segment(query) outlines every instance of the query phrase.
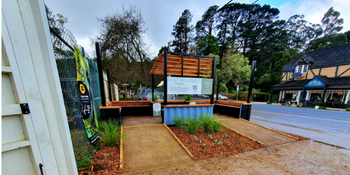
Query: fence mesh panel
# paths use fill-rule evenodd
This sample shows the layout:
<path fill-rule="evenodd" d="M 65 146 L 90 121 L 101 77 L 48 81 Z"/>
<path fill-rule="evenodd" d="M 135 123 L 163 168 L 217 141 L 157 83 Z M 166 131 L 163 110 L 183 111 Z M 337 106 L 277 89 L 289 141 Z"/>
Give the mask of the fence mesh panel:
<path fill-rule="evenodd" d="M 74 53 L 67 45 L 60 40 L 52 32 L 51 35 L 54 48 L 54 52 L 59 76 L 62 92 L 64 100 L 70 132 L 75 156 L 77 164 L 77 168 L 79 168 L 87 166 L 93 158 L 96 151 L 96 148 L 90 144 L 85 128 L 83 121 L 82 114 L 82 106 L 76 81 L 77 77 L 76 62 L 75 58 Z M 88 59 L 90 71 L 90 85 L 93 91 L 93 96 L 94 104 L 98 118 L 100 115 L 99 106 L 101 106 L 101 97 L 99 85 L 99 80 L 97 64 L 91 59 Z M 79 48 L 74 37 L 66 28 L 62 33 L 68 32 L 68 34 L 63 35 L 64 40 L 71 46 L 76 46 Z"/>

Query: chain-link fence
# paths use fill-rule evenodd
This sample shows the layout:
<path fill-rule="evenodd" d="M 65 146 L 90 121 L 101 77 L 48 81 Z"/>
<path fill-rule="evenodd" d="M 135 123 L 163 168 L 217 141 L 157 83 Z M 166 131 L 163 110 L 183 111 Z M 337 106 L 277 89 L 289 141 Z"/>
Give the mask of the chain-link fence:
<path fill-rule="evenodd" d="M 80 100 L 80 95 L 77 84 L 77 72 L 74 51 L 72 50 L 73 46 L 79 47 L 74 37 L 68 29 L 62 28 L 58 34 L 55 30 L 51 30 L 51 35 L 57 67 L 65 105 L 69 126 L 75 156 L 77 164 L 77 168 L 86 167 L 91 161 L 96 151 L 96 148 L 90 144 L 82 116 L 82 104 Z M 101 96 L 100 92 L 98 71 L 97 64 L 90 58 L 88 57 L 90 81 L 90 86 L 92 90 L 94 107 L 97 117 L 100 118 L 99 106 L 101 106 Z M 85 53 L 84 53 L 85 57 L 89 56 Z"/>

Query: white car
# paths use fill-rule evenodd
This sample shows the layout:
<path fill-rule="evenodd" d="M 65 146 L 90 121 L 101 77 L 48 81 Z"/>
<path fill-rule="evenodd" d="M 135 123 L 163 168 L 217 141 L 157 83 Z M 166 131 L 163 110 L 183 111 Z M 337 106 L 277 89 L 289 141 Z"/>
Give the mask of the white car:
<path fill-rule="evenodd" d="M 228 97 L 225 96 L 221 94 L 220 93 L 218 99 L 221 100 L 228 100 Z M 214 100 L 216 100 L 216 92 L 214 95 Z"/>

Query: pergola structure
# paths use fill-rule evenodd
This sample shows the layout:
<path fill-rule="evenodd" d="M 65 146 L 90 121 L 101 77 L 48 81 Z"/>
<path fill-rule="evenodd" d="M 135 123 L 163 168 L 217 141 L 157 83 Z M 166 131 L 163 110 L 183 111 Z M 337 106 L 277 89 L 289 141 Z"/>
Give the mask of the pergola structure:
<path fill-rule="evenodd" d="M 154 74 L 164 74 L 164 105 L 168 104 L 167 103 L 167 75 L 186 77 L 211 78 L 213 79 L 212 92 L 210 103 L 213 104 L 214 99 L 214 90 L 216 66 L 216 57 L 199 55 L 195 55 L 189 54 L 179 53 L 164 51 L 164 53 L 159 55 L 150 72 L 152 76 L 152 100 L 153 102 L 154 90 Z"/>

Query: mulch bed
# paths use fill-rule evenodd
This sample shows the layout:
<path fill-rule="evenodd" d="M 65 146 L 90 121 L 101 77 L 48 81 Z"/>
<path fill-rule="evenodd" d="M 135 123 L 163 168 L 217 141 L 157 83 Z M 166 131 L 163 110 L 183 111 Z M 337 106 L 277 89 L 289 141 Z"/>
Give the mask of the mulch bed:
<path fill-rule="evenodd" d="M 172 131 L 182 143 L 189 151 L 193 155 L 195 160 L 210 159 L 208 158 L 227 156 L 231 156 L 239 153 L 259 149 L 265 147 L 259 143 L 248 138 L 240 135 L 236 133 L 225 128 L 221 128 L 217 133 L 212 133 L 212 139 L 209 138 L 209 134 L 204 132 L 204 129 L 201 128 L 196 131 L 195 135 L 187 133 L 184 129 L 179 129 L 176 127 L 169 127 Z M 222 139 L 222 145 L 219 145 L 217 142 Z"/>
<path fill-rule="evenodd" d="M 97 151 L 91 164 L 90 168 L 84 171 L 79 172 L 80 175 L 105 175 L 120 174 L 123 172 L 120 168 L 120 151 L 119 146 L 114 146 L 110 147 L 104 146 L 98 151 Z"/>
<path fill-rule="evenodd" d="M 281 131 L 278 131 L 288 135 L 295 137 L 299 140 L 301 141 L 306 140 L 310 140 L 310 138 L 304 137 L 297 135 L 292 134 Z"/>

